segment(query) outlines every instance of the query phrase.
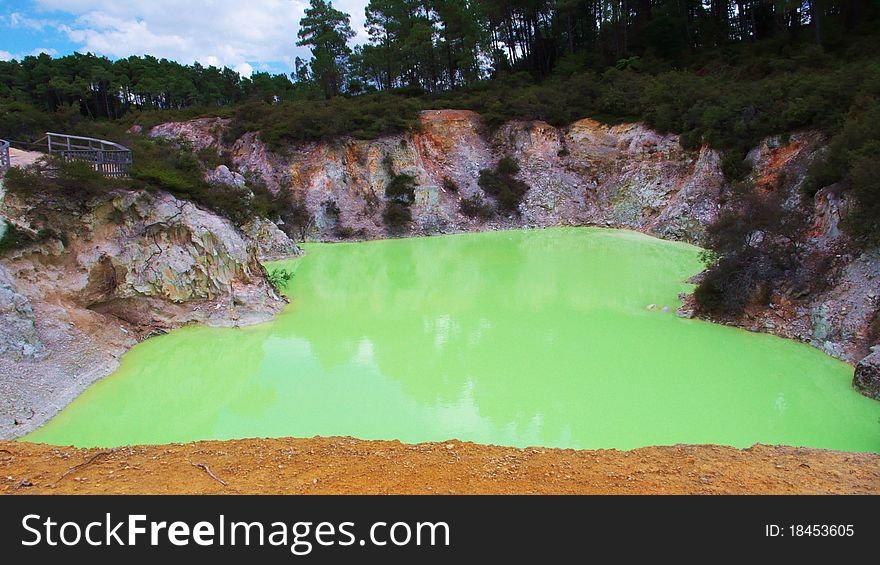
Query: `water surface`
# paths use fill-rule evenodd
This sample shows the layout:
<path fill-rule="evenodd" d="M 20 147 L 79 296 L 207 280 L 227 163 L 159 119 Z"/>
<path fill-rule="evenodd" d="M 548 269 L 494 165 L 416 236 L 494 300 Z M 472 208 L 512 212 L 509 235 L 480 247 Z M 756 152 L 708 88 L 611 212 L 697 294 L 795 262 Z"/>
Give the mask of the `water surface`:
<path fill-rule="evenodd" d="M 292 303 L 275 322 L 242 329 L 185 328 L 140 344 L 124 357 L 119 371 L 96 384 L 28 440 L 85 447 L 251 437 L 337 435 L 416 442 L 453 438 L 484 443 L 582 448 L 625 448 L 681 443 L 714 443 L 745 447 L 757 442 L 880 452 L 880 404 L 851 390 L 852 368 L 804 344 L 675 316 L 679 293 L 690 289 L 683 281 L 701 268 L 697 248 L 623 231 L 575 228 L 502 232 L 331 245 L 310 244 L 306 258 L 279 264 L 296 272 L 288 287 Z"/>

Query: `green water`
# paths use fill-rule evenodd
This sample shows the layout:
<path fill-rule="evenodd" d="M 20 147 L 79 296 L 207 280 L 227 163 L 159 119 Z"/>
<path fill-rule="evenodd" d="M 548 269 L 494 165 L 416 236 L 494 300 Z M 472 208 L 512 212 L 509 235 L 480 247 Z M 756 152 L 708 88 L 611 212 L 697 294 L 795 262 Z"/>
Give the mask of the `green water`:
<path fill-rule="evenodd" d="M 309 245 L 306 258 L 280 264 L 296 272 L 290 284 L 291 305 L 277 321 L 244 329 L 187 328 L 141 343 L 124 357 L 119 371 L 96 384 L 28 440 L 59 444 L 98 446 L 250 437 L 336 435 L 415 442 L 453 438 L 484 443 L 590 448 L 621 448 L 680 443 L 712 443 L 747 447 L 755 442 L 880 452 L 880 403 L 859 395 L 850 388 L 852 368 L 803 344 L 675 316 L 678 293 L 689 289 L 682 281 L 700 269 L 697 249 L 628 232 L 575 228 L 504 232 L 334 245 Z"/>

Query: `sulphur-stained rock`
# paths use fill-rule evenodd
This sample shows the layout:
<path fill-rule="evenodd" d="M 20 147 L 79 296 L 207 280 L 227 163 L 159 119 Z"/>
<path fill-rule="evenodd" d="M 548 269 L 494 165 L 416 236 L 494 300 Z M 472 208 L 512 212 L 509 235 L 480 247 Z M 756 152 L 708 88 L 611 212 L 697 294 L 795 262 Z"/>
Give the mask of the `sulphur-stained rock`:
<path fill-rule="evenodd" d="M 246 172 L 257 175 L 262 178 L 268 188 L 273 191 L 277 191 L 289 185 L 291 177 L 296 172 L 287 166 L 281 158 L 269 151 L 268 147 L 260 140 L 257 132 L 249 132 L 233 143 L 230 149 L 230 156 L 240 171 Z"/>
<path fill-rule="evenodd" d="M 274 223 L 263 218 L 256 218 L 241 228 L 243 232 L 257 247 L 258 258 L 262 261 L 276 260 L 294 257 L 303 254 L 302 249 L 295 243 Z"/>
<path fill-rule="evenodd" d="M 854 374 L 853 383 L 854 388 L 864 395 L 875 399 L 880 400 L 880 346 L 876 346 L 871 349 L 872 353 L 861 360 L 856 366 Z"/>
<path fill-rule="evenodd" d="M 384 189 L 390 179 L 389 172 L 412 175 L 417 184 L 410 234 L 426 234 L 479 229 L 597 224 L 651 231 L 670 238 L 694 241 L 701 235 L 703 226 L 716 217 L 718 196 L 723 182 L 718 155 L 713 150 L 685 151 L 679 145 L 677 136 L 659 134 L 638 123 L 609 126 L 585 119 L 561 129 L 540 121 L 511 121 L 490 135 L 475 112 L 456 110 L 431 110 L 420 113 L 420 126 L 413 131 L 366 141 L 341 138 L 330 142 L 299 143 L 274 153 L 259 139 L 259 132 L 249 132 L 228 147 L 232 161 L 239 170 L 260 175 L 273 192 L 286 187 L 303 200 L 315 219 L 312 236 L 333 239 L 342 228 L 366 238 L 387 236 L 382 220 Z M 461 199 L 484 195 L 478 184 L 481 169 L 491 169 L 504 155 L 517 159 L 521 170 L 517 177 L 530 187 L 517 214 L 485 221 L 466 217 L 459 212 Z M 340 209 L 339 217 L 327 218 L 322 208 L 329 199 Z"/>

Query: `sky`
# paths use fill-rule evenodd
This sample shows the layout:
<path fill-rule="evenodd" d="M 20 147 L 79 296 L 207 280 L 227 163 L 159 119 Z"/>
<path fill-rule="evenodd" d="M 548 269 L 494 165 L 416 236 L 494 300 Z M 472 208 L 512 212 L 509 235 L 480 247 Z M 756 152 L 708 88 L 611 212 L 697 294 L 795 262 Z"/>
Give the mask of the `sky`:
<path fill-rule="evenodd" d="M 308 0 L 0 0 L 0 60 L 20 59 L 25 56 L 44 52 L 57 56 L 78 52 L 89 52 L 115 59 L 148 54 L 186 64 L 198 62 L 203 65 L 228 66 L 248 77 L 252 72 L 291 73 L 296 56 L 308 58 L 308 49 L 296 46 L 296 34 Z M 365 0 L 334 0 L 333 6 L 352 15 L 352 27 L 358 34 L 351 43 L 365 43 L 368 37 L 363 27 Z"/>

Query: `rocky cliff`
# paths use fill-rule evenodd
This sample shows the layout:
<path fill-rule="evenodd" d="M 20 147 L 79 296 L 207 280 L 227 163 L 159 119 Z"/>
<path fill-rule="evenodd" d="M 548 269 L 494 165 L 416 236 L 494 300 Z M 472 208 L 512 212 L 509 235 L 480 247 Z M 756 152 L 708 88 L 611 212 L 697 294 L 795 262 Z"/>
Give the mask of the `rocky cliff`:
<path fill-rule="evenodd" d="M 93 200 L 84 209 L 39 198 L 24 199 L 7 195 L 3 202 L 3 215 L 22 231 L 52 234 L 0 258 L 0 437 L 15 437 L 33 429 L 53 415 L 91 383 L 115 370 L 120 356 L 136 342 L 154 333 L 193 323 L 226 326 L 246 325 L 268 320 L 283 307 L 284 301 L 268 282 L 258 258 L 260 247 L 227 220 L 163 192 L 118 191 Z"/>
<path fill-rule="evenodd" d="M 340 228 L 362 239 L 388 236 L 382 220 L 384 190 L 390 179 L 388 163 L 395 174 L 411 174 L 417 182 L 411 234 L 426 234 L 530 226 L 599 224 L 643 230 L 678 239 L 698 240 L 702 225 L 713 219 L 723 182 L 717 153 L 709 150 L 690 152 L 681 149 L 676 136 L 658 134 L 636 123 L 610 127 L 584 119 L 562 130 L 541 122 L 512 122 L 489 135 L 476 113 L 465 111 L 423 111 L 419 127 L 412 132 L 369 141 L 342 139 L 327 143 L 309 143 L 287 148 L 283 155 L 270 151 L 255 133 L 248 133 L 229 145 L 221 142 L 225 120 L 207 119 L 159 125 L 148 133 L 154 137 L 185 138 L 196 148 L 214 147 L 227 153 L 240 172 L 257 173 L 271 189 L 289 188 L 303 197 L 315 220 L 312 236 L 326 240 L 339 239 Z M 519 177 L 531 187 L 521 207 L 521 214 L 485 222 L 465 216 L 458 210 L 461 200 L 482 192 L 477 183 L 480 169 L 491 168 L 504 154 L 516 158 L 522 168 Z M 333 201 L 340 211 L 338 216 L 327 213 L 327 201 Z"/>
<path fill-rule="evenodd" d="M 406 133 L 368 141 L 341 139 L 330 142 L 298 144 L 273 153 L 253 131 L 232 142 L 224 142 L 225 119 L 207 119 L 165 124 L 149 130 L 149 135 L 170 138 L 184 137 L 196 148 L 210 147 L 227 154 L 237 172 L 261 175 L 271 190 L 290 189 L 295 198 L 301 198 L 314 220 L 308 235 L 314 239 L 331 240 L 351 237 L 366 239 L 388 236 L 382 220 L 384 190 L 394 174 L 411 174 L 417 183 L 409 233 L 415 235 L 507 228 L 564 225 L 598 225 L 639 230 L 662 237 L 699 243 L 705 229 L 717 216 L 731 187 L 722 174 L 720 154 L 707 148 L 694 151 L 682 150 L 677 136 L 657 133 L 639 124 L 604 125 L 592 120 L 582 120 L 561 129 L 542 122 L 511 122 L 492 132 L 485 130 L 478 115 L 468 111 L 442 110 L 422 112 L 418 126 Z M 853 253 L 838 225 L 846 210 L 845 197 L 832 186 L 820 191 L 812 205 L 812 229 L 804 245 L 831 258 L 834 265 L 825 288 L 804 288 L 796 282 L 768 308 L 752 309 L 739 318 L 714 320 L 805 341 L 853 364 L 866 354 L 874 339 L 868 329 L 878 309 L 879 252 Z M 800 132 L 787 139 L 769 138 L 747 156 L 753 165 L 751 181 L 764 190 L 782 191 L 791 205 L 798 205 L 807 168 L 827 142 L 818 132 Z M 511 156 L 520 163 L 518 178 L 530 186 L 518 213 L 485 221 L 463 215 L 459 210 L 461 200 L 483 193 L 478 185 L 479 170 L 493 167 L 504 156 Z M 686 302 L 682 315 L 695 315 Z"/>

